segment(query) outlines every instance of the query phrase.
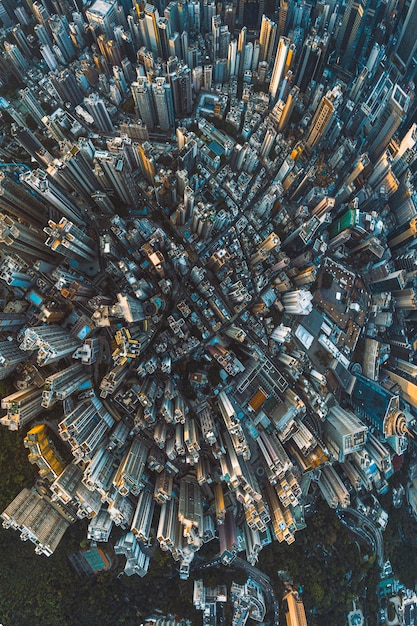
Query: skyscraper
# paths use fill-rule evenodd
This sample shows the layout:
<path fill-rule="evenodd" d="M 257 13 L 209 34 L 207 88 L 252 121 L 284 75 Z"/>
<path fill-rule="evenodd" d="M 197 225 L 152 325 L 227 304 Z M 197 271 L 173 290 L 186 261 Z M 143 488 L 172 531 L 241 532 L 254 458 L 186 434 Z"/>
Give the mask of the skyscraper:
<path fill-rule="evenodd" d="M 269 90 L 270 95 L 273 101 L 278 95 L 282 80 L 290 68 L 293 61 L 293 56 L 295 52 L 295 46 L 291 42 L 291 40 L 286 37 L 281 36 L 279 40 Z"/>
<path fill-rule="evenodd" d="M 17 45 L 6 41 L 4 43 L 4 48 L 14 67 L 19 76 L 23 77 L 24 73 L 29 69 L 29 62 L 24 56 L 19 49 Z"/>
<path fill-rule="evenodd" d="M 43 170 L 37 169 L 25 173 L 20 176 L 21 181 L 31 189 L 34 189 L 45 202 L 49 203 L 57 209 L 60 213 L 73 222 L 80 225 L 84 222 L 83 214 L 80 208 L 62 187 L 55 182 L 51 181 Z"/>
<path fill-rule="evenodd" d="M 259 61 L 265 61 L 268 63 L 270 63 L 274 49 L 277 30 L 277 26 L 275 22 L 274 22 L 264 15 L 263 14 L 262 18 L 259 42 L 260 46 Z"/>
<path fill-rule="evenodd" d="M 336 47 L 342 58 L 342 63 L 345 68 L 349 70 L 355 58 L 355 53 L 360 33 L 360 30 L 363 25 L 367 0 L 348 0 L 344 13 L 342 25 L 339 31 L 336 43 Z"/>
<path fill-rule="evenodd" d="M 48 408 L 54 405 L 58 399 L 62 401 L 76 391 L 80 390 L 85 383 L 89 380 L 89 373 L 84 369 L 82 365 L 76 364 L 68 367 L 46 378 L 42 394 L 42 406 Z"/>
<path fill-rule="evenodd" d="M 52 258 L 50 253 L 45 249 L 45 238 L 41 230 L 21 223 L 4 214 L 0 214 L 0 243 L 10 248 L 10 251 L 17 253 L 25 258 L 26 255 L 35 259 L 40 258 L 47 260 Z"/>
<path fill-rule="evenodd" d="M 314 148 L 322 138 L 329 125 L 334 113 L 334 106 L 330 98 L 331 92 L 328 92 L 322 99 L 313 117 L 306 137 L 305 144 L 309 148 Z"/>
<path fill-rule="evenodd" d="M 287 97 L 286 102 L 282 110 L 282 113 L 278 125 L 278 131 L 280 132 L 285 129 L 289 122 L 297 100 L 300 89 L 295 85 L 290 91 Z"/>
<path fill-rule="evenodd" d="M 161 49 L 158 24 L 159 15 L 156 7 L 151 4 L 147 3 L 145 4 L 144 17 L 146 30 L 148 42 L 153 54 L 155 58 L 161 56 Z"/>
<path fill-rule="evenodd" d="M 49 19 L 49 23 L 53 38 L 55 41 L 64 58 L 67 62 L 71 61 L 75 55 L 75 50 L 68 32 L 68 23 L 67 19 L 55 14 Z"/>
<path fill-rule="evenodd" d="M 159 126 L 163 131 L 167 131 L 174 127 L 174 112 L 171 86 L 164 77 L 157 77 L 152 85 L 152 93 Z"/>
<path fill-rule="evenodd" d="M 137 80 L 131 84 L 131 90 L 137 114 L 149 129 L 153 129 L 156 124 L 156 112 L 154 109 L 154 105 L 152 95 L 151 85 L 147 78 L 143 76 L 139 76 Z"/>
<path fill-rule="evenodd" d="M 69 526 L 69 522 L 63 518 L 61 514 L 46 500 L 45 500 L 34 490 L 23 489 L 9 505 L 1 515 L 3 519 L 3 526 L 6 528 L 12 527 L 20 531 L 22 540 L 29 540 L 35 544 L 35 553 L 49 556 L 54 552 L 66 530 Z"/>
<path fill-rule="evenodd" d="M 172 34 L 170 21 L 166 17 L 162 18 L 159 18 L 157 23 L 158 27 L 158 35 L 160 43 L 161 56 L 165 60 L 167 60 L 169 56 L 169 39 L 171 38 Z"/>
<path fill-rule="evenodd" d="M 112 188 L 122 202 L 130 206 L 134 205 L 138 198 L 138 190 L 132 177 L 130 166 L 125 154 L 114 154 L 104 151 L 96 152 L 95 159 L 100 169 L 96 169 L 96 173 L 102 181 L 105 187 Z"/>
<path fill-rule="evenodd" d="M 37 163 L 43 167 L 48 166 L 53 159 L 52 155 L 50 153 L 37 138 L 34 133 L 25 126 L 21 128 L 16 127 L 12 128 L 12 134 L 16 140 Z"/>
<path fill-rule="evenodd" d="M 0 342 L 0 380 L 1 380 L 9 376 L 14 370 L 19 363 L 26 360 L 26 355 L 19 347 L 15 341 L 10 341 L 4 340 Z"/>
<path fill-rule="evenodd" d="M 92 29 L 97 30 L 111 39 L 112 33 L 112 28 L 116 21 L 116 12 L 117 4 L 116 0 L 96 0 L 85 12 L 86 17 Z"/>
<path fill-rule="evenodd" d="M 408 108 L 410 99 L 408 94 L 396 83 L 393 89 L 389 99 L 386 103 L 385 106 L 378 116 L 368 137 L 369 149 L 368 149 L 370 158 L 374 161 L 378 159 L 388 145 L 391 139 L 403 120 Z"/>
<path fill-rule="evenodd" d="M 84 98 L 84 105 L 94 120 L 94 122 L 98 130 L 104 133 L 113 131 L 114 127 L 104 101 L 99 95 L 99 94 L 95 92 Z"/>
<path fill-rule="evenodd" d="M 34 26 L 34 31 L 40 43 L 45 46 L 52 48 L 53 42 L 51 33 L 48 22 L 46 20 L 46 24 L 40 23 Z"/>
<path fill-rule="evenodd" d="M 321 77 L 321 70 L 323 65 L 324 45 L 324 41 L 317 36 L 308 36 L 304 41 L 297 68 L 296 78 L 295 83 L 303 94 L 311 82 L 312 81 L 318 82 Z"/>
<path fill-rule="evenodd" d="M 238 23 L 240 27 L 244 26 L 252 30 L 257 30 L 261 21 L 261 17 L 264 12 L 264 0 L 238 0 Z"/>
<path fill-rule="evenodd" d="M 40 51 L 43 58 L 48 66 L 49 70 L 53 71 L 57 69 L 58 65 L 57 59 L 55 57 L 49 45 L 41 45 L 40 47 Z"/>
<path fill-rule="evenodd" d="M 240 31 L 238 39 L 237 48 L 237 57 L 238 61 L 236 67 L 236 72 L 239 76 L 243 76 L 243 70 L 244 56 L 247 39 L 247 28 L 244 26 Z"/>
<path fill-rule="evenodd" d="M 40 200 L 34 193 L 28 193 L 23 184 L 19 184 L 10 176 L 4 172 L 0 172 L 0 208 L 14 217 L 22 219 L 41 227 L 45 222 L 48 215 L 48 210 L 47 205 Z"/>
<path fill-rule="evenodd" d="M 121 48 L 114 39 L 109 39 L 104 35 L 99 35 L 97 42 L 101 53 L 106 60 L 109 66 L 121 66 L 122 54 Z"/>
<path fill-rule="evenodd" d="M 67 68 L 60 72 L 51 74 L 51 82 L 59 97 L 63 103 L 69 102 L 75 106 L 81 103 L 83 98 L 83 94 L 72 71 Z"/>
<path fill-rule="evenodd" d="M 172 89 L 172 93 L 175 115 L 180 117 L 189 114 L 192 110 L 193 105 L 192 98 L 191 70 L 186 66 L 179 66 L 176 71 L 169 75 Z"/>
<path fill-rule="evenodd" d="M 8 285 L 15 286 L 23 289 L 33 286 L 36 277 L 29 271 L 29 266 L 19 255 L 12 253 L 4 255 L 0 267 L 0 278 Z M 33 259 L 28 258 L 28 263 L 32 263 Z"/>
<path fill-rule="evenodd" d="M 24 426 L 42 412 L 42 407 L 40 402 L 42 394 L 42 390 L 35 386 L 20 390 L 1 399 L 1 405 L 2 409 L 7 409 L 7 413 L 4 417 L 0 418 L 0 424 L 13 431 L 23 427 Z"/>
<path fill-rule="evenodd" d="M 398 39 L 394 57 L 404 74 L 409 67 L 411 62 L 415 59 L 417 46 L 416 30 L 417 14 L 417 0 L 411 0 L 408 11 L 405 18 L 403 26 Z"/>
<path fill-rule="evenodd" d="M 26 87 L 26 88 L 19 91 L 22 102 L 24 106 L 35 121 L 39 125 L 41 125 L 42 118 L 45 116 L 45 112 L 33 92 L 30 88 Z"/>
<path fill-rule="evenodd" d="M 20 345 L 20 349 L 26 351 L 38 350 L 37 359 L 38 364 L 42 366 L 51 363 L 55 362 L 67 355 L 73 353 L 79 344 L 68 332 L 57 325 L 51 324 L 52 325 L 29 328 L 25 330 L 22 341 Z"/>
<path fill-rule="evenodd" d="M 63 216 L 58 224 L 51 220 L 48 221 L 48 226 L 43 229 L 48 235 L 45 245 L 49 247 L 54 251 L 67 257 L 78 260 L 87 260 L 92 261 L 95 257 L 96 253 L 94 241 L 79 228 L 72 223 Z"/>
<path fill-rule="evenodd" d="M 284 35 L 286 31 L 286 25 L 288 13 L 288 0 L 279 0 L 278 26 L 278 36 L 280 37 Z"/>
<path fill-rule="evenodd" d="M 55 161 L 53 165 L 49 169 L 50 176 L 64 188 L 67 188 L 70 193 L 75 189 L 80 195 L 87 199 L 98 190 L 103 191 L 93 171 L 93 163 L 77 145 L 73 145 L 69 151 L 65 153 L 62 159 Z"/>
<path fill-rule="evenodd" d="M 27 37 L 22 29 L 20 24 L 13 28 L 13 35 L 23 55 L 27 58 L 32 58 L 32 51 L 30 48 Z"/>

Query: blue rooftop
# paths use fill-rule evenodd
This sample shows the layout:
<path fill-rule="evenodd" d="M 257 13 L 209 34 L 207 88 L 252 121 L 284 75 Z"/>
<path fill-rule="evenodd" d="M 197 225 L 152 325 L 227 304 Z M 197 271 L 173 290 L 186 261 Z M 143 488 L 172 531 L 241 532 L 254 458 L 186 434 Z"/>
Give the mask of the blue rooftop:
<path fill-rule="evenodd" d="M 43 297 L 39 294 L 33 291 L 30 291 L 26 296 L 29 301 L 34 305 L 39 307 L 42 303 L 43 301 Z"/>
<path fill-rule="evenodd" d="M 78 339 L 83 340 L 91 331 L 91 329 L 88 325 L 84 325 L 76 336 L 77 336 Z"/>
<path fill-rule="evenodd" d="M 220 144 L 213 140 L 208 146 L 208 148 L 218 156 L 222 156 L 224 154 L 224 150 Z"/>

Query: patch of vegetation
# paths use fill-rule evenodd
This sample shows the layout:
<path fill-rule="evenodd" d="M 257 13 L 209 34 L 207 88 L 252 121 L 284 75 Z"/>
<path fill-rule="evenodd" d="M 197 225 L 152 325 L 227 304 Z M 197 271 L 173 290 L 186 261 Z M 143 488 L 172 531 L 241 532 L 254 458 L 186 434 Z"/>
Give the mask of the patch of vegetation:
<path fill-rule="evenodd" d="M 388 524 L 384 533 L 384 546 L 386 558 L 390 560 L 392 565 L 394 575 L 404 584 L 409 588 L 413 590 L 415 583 L 415 574 L 417 570 L 417 523 L 413 517 L 409 514 L 405 501 L 399 510 L 393 506 L 391 490 L 379 499 L 383 508 L 388 512 L 389 518 Z M 404 463 L 400 471 L 393 476 L 390 481 L 391 487 L 397 487 L 401 484 L 405 485 L 407 482 L 408 463 Z"/>
<path fill-rule="evenodd" d="M 366 554 L 366 548 L 355 544 L 353 537 L 323 501 L 319 500 L 316 511 L 307 521 L 307 529 L 296 533 L 296 540 L 292 545 L 273 543 L 260 553 L 259 568 L 270 576 L 275 586 L 277 597 L 281 597 L 285 591 L 277 575 L 277 570 L 285 570 L 292 579 L 295 585 L 302 585 L 304 602 L 309 626 L 326 626 L 330 624 L 345 624 L 346 615 L 352 608 L 352 600 L 363 595 L 363 589 L 367 587 L 367 608 L 368 624 L 372 626 L 376 624 L 376 586 L 379 581 L 379 570 L 374 558 Z"/>
<path fill-rule="evenodd" d="M 0 615 L 3 622 L 9 626 L 46 626 L 90 626 L 97 623 L 103 626 L 136 625 L 157 608 L 165 612 L 190 617 L 195 624 L 197 615 L 192 606 L 192 581 L 179 581 L 171 557 L 156 549 L 148 574 L 144 579 L 138 577 L 116 576 L 116 572 L 109 572 L 91 578 L 79 578 L 69 565 L 66 554 L 79 550 L 86 532 L 86 523 L 79 522 L 68 530 L 56 552 L 50 558 L 35 555 L 33 544 L 20 541 L 18 535 L 10 530 L 0 529 L 0 548 L 2 555 L 2 566 L 0 570 L 0 582 L 2 589 L 0 600 Z M 122 570 L 125 558 L 121 557 L 117 564 L 116 571 Z"/>
<path fill-rule="evenodd" d="M 208 370 L 207 375 L 209 384 L 214 388 L 215 387 L 219 384 L 221 380 L 220 377 L 220 366 L 216 363 L 212 363 L 214 364 L 211 364 Z"/>
<path fill-rule="evenodd" d="M 192 581 L 179 581 L 175 563 L 170 556 L 156 549 L 148 574 L 144 579 L 138 577 L 116 576 L 124 567 L 124 558 L 120 557 L 114 571 L 89 578 L 80 579 L 70 566 L 66 556 L 70 553 L 77 551 L 85 544 L 86 522 L 81 520 L 69 528 L 55 553 L 49 557 L 35 555 L 33 543 L 21 541 L 17 532 L 0 528 L 0 550 L 1 556 L 0 579 L 0 620 L 8 626 L 46 626 L 90 626 L 97 623 L 103 626 L 136 625 L 157 607 L 164 612 L 189 617 L 197 624 L 197 615 L 192 606 Z M 32 487 L 37 476 L 36 469 L 27 461 L 27 450 L 23 446 L 23 433 L 16 433 L 0 428 L 0 472 L 2 477 L 0 493 L 0 511 L 4 510 L 23 487 Z"/>

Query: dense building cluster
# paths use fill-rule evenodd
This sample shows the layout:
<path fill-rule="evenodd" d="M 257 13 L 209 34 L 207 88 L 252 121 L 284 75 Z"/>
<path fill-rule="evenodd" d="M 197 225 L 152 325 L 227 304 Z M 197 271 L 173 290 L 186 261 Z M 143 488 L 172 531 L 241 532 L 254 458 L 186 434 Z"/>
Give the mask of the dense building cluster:
<path fill-rule="evenodd" d="M 233 607 L 233 614 L 231 620 L 231 626 L 244 626 L 249 617 L 253 620 L 262 623 L 266 612 L 265 601 L 263 595 L 261 586 L 255 581 L 248 579 L 244 586 L 233 582 L 230 589 L 230 597 Z M 203 624 L 206 626 L 213 624 L 224 622 L 224 605 L 227 600 L 227 589 L 226 585 L 219 585 L 214 588 L 205 586 L 202 579 L 194 581 L 193 602 L 196 608 L 203 612 Z"/>
<path fill-rule="evenodd" d="M 417 2 L 283 0 L 279 2 L 183 0 L 150 4 L 128 0 L 45 0 L 32 2 L 1 0 L 0 82 L 5 90 L 10 81 L 23 87 L 0 101 L 3 125 L 0 136 L 0 270 L 2 310 L 0 314 L 0 378 L 13 382 L 14 391 L 2 398 L 0 424 L 12 430 L 25 429 L 30 462 L 38 464 L 41 481 L 20 493 L 2 514 L 3 526 L 15 528 L 42 553 L 51 555 L 70 523 L 88 517 L 88 540 L 107 543 L 114 525 L 122 527 L 113 551 L 126 557 L 126 574 L 146 575 L 155 541 L 179 563 L 180 577 L 187 578 L 195 554 L 208 540 L 219 539 L 219 562 L 229 564 L 241 551 L 254 566 L 261 548 L 274 540 L 292 543 L 318 493 L 335 509 L 349 509 L 357 492 L 383 493 L 415 430 L 417 395 L 415 355 L 417 323 L 417 198 L 414 188 L 417 154 L 417 127 L 413 117 Z M 248 604 L 250 593 L 235 586 L 235 602 Z"/>

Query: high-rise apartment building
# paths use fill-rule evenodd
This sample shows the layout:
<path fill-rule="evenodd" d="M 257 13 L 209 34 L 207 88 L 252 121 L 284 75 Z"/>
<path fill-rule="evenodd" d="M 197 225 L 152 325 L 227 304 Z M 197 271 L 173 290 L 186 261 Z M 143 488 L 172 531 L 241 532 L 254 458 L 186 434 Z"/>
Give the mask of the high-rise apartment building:
<path fill-rule="evenodd" d="M 37 359 L 38 364 L 42 366 L 57 361 L 63 357 L 75 351 L 79 344 L 67 331 L 56 325 L 52 324 L 51 325 L 28 328 L 25 330 L 22 341 L 20 345 L 20 349 L 26 351 L 38 350 Z"/>
<path fill-rule="evenodd" d="M 23 184 L 19 184 L 10 176 L 4 172 L 0 172 L 0 208 L 10 215 L 17 218 L 24 220 L 39 227 L 43 225 L 48 215 L 48 206 L 43 202 L 33 193 L 28 193 Z"/>
<path fill-rule="evenodd" d="M 29 62 L 19 49 L 17 45 L 6 41 L 4 43 L 4 48 L 7 55 L 14 67 L 16 73 L 22 78 L 29 68 Z"/>
<path fill-rule="evenodd" d="M 129 206 L 133 206 L 137 202 L 138 196 L 138 189 L 131 175 L 131 169 L 127 158 L 125 154 L 116 154 L 104 151 L 96 151 L 95 156 L 96 166 L 95 173 L 100 182 L 101 186 L 112 190 L 123 203 Z"/>
<path fill-rule="evenodd" d="M 286 37 L 281 36 L 279 39 L 278 44 L 269 90 L 272 101 L 278 96 L 282 81 L 293 63 L 293 58 L 295 51 L 295 45 Z"/>
<path fill-rule="evenodd" d="M 146 77 L 140 76 L 137 80 L 131 84 L 131 90 L 137 114 L 148 129 L 153 129 L 156 124 L 156 113 L 153 100 L 151 84 Z"/>
<path fill-rule="evenodd" d="M 203 519 L 202 498 L 201 489 L 197 482 L 192 477 L 186 477 L 180 480 L 180 489 L 178 513 L 178 518 L 184 527 L 184 535 L 189 535 L 193 530 L 202 536 L 203 530 Z"/>
<path fill-rule="evenodd" d="M 31 157 L 35 161 L 42 167 L 47 167 L 53 159 L 51 154 L 37 138 L 33 132 L 26 126 L 24 127 L 11 127 L 12 135 L 15 139 Z"/>
<path fill-rule="evenodd" d="M 68 33 L 69 29 L 68 21 L 65 17 L 55 14 L 50 17 L 48 21 L 52 34 L 52 36 L 65 60 L 67 62 L 71 61 L 75 55 L 75 49 L 70 36 Z"/>
<path fill-rule="evenodd" d="M 97 178 L 94 174 L 94 169 L 93 160 L 87 156 L 86 151 L 81 149 L 76 143 L 65 153 L 61 159 L 55 161 L 48 169 L 48 173 L 51 179 L 55 181 L 70 192 L 75 189 L 87 202 L 94 193 L 98 191 L 103 191 Z"/>
<path fill-rule="evenodd" d="M 179 117 L 187 115 L 192 111 L 193 104 L 192 97 L 192 91 L 191 70 L 186 66 L 179 66 L 176 71 L 169 75 L 172 91 L 172 95 L 175 115 Z"/>
<path fill-rule="evenodd" d="M 237 20 L 240 28 L 243 26 L 253 31 L 259 29 L 259 25 L 261 21 L 261 17 L 264 12 L 264 0 L 254 1 L 256 0 L 238 0 L 237 7 Z"/>
<path fill-rule="evenodd" d="M 107 449 L 104 443 L 100 444 L 103 439 L 103 433 L 105 433 L 106 424 L 100 422 L 100 430 L 95 424 L 92 431 L 91 429 L 86 440 L 82 441 L 83 435 L 78 440 L 80 444 L 78 448 L 85 459 L 92 459 L 84 472 L 82 483 L 91 491 L 96 491 L 100 493 L 102 501 L 106 501 L 110 503 L 114 498 L 111 494 L 112 490 L 112 481 L 115 474 L 117 465 L 115 455 Z M 72 446 L 76 441 L 77 434 L 70 434 L 69 440 Z M 65 440 L 69 433 L 68 431 L 61 431 L 61 437 Z M 91 406 L 86 414 L 90 416 L 88 420 L 90 428 L 91 428 Z M 83 425 L 84 417 L 77 419 L 76 424 Z M 59 426 L 61 430 L 63 422 Z M 85 416 L 85 412 L 80 415 Z"/>
<path fill-rule="evenodd" d="M 338 506 L 345 508 L 349 506 L 350 502 L 350 497 L 349 492 L 340 477 L 335 470 L 333 466 L 324 466 L 321 470 L 320 479 L 319 477 L 318 485 L 323 497 L 331 508 L 337 508 Z"/>
<path fill-rule="evenodd" d="M 1 405 L 2 409 L 7 409 L 7 413 L 4 417 L 0 418 L 0 424 L 13 431 L 20 429 L 42 412 L 41 400 L 42 394 L 42 390 L 35 386 L 20 390 L 1 399 Z"/>
<path fill-rule="evenodd" d="M 131 530 L 135 535 L 137 539 L 145 543 L 149 541 L 152 521 L 155 505 L 155 501 L 152 495 L 149 491 L 142 491 L 139 496 L 136 508 L 131 525 Z"/>
<path fill-rule="evenodd" d="M 174 127 L 174 111 L 171 86 L 164 77 L 157 77 L 152 84 L 152 92 L 157 119 L 157 123 L 162 131 L 168 131 Z"/>
<path fill-rule="evenodd" d="M 277 29 L 277 24 L 263 14 L 262 18 L 259 42 L 260 46 L 259 61 L 265 61 L 270 64 L 273 55 L 276 37 Z"/>
<path fill-rule="evenodd" d="M 355 58 L 356 49 L 360 33 L 365 21 L 364 21 L 367 0 L 349 0 L 346 5 L 341 28 L 340 28 L 336 42 L 336 47 L 342 57 L 342 63 L 345 68 L 349 70 Z"/>
<path fill-rule="evenodd" d="M 296 591 L 293 590 L 286 593 L 283 599 L 285 615 L 286 615 L 286 622 L 288 626 L 307 626 L 307 620 L 303 603 L 302 599 Z"/>
<path fill-rule="evenodd" d="M 95 92 L 84 98 L 83 102 L 85 107 L 92 117 L 98 130 L 104 133 L 111 133 L 114 129 L 114 127 L 109 114 L 104 100 L 100 97 L 98 93 Z"/>
<path fill-rule="evenodd" d="M 116 554 L 123 554 L 126 558 L 126 562 L 124 572 L 129 576 L 133 574 L 137 574 L 141 577 L 145 576 L 148 570 L 150 562 L 150 557 L 143 552 L 140 547 L 133 532 L 129 532 L 118 540 L 114 548 Z"/>
<path fill-rule="evenodd" d="M 35 553 L 49 556 L 54 552 L 63 536 L 70 524 L 48 501 L 44 499 L 34 490 L 24 488 L 9 505 L 1 515 L 3 519 L 3 527 L 16 529 L 21 533 L 20 538 L 25 541 L 29 539 L 35 546 Z"/>
<path fill-rule="evenodd" d="M 29 451 L 28 459 L 31 464 L 36 464 L 39 469 L 39 473 L 42 478 L 46 478 L 49 482 L 53 482 L 63 471 L 65 466 L 52 446 L 47 433 L 47 427 L 43 424 L 38 424 L 29 430 L 24 440 L 24 445 Z"/>
<path fill-rule="evenodd" d="M 30 88 L 26 87 L 26 88 L 19 91 L 21 99 L 23 105 L 38 125 L 41 125 L 42 119 L 45 115 L 45 112 L 39 102 L 34 93 Z"/>
<path fill-rule="evenodd" d="M 175 545 L 176 531 L 177 525 L 179 525 L 178 516 L 178 506 L 175 499 L 170 499 L 161 506 L 157 532 L 156 536 L 162 551 L 171 551 Z"/>
<path fill-rule="evenodd" d="M 17 365 L 26 359 L 26 355 L 19 347 L 15 341 L 1 340 L 0 343 L 0 380 L 1 380 L 9 376 L 15 369 Z"/>
<path fill-rule="evenodd" d="M 120 464 L 113 481 L 114 485 L 121 495 L 127 496 L 129 492 L 137 496 L 141 492 L 145 485 L 144 476 L 143 476 L 149 452 L 149 445 L 143 440 L 138 437 L 135 437 Z"/>
<path fill-rule="evenodd" d="M 364 447 L 366 440 L 368 429 L 353 413 L 336 405 L 331 408 L 324 425 L 325 438 L 329 441 L 328 445 L 338 456 L 338 461 L 343 461 L 346 455 L 359 450 Z"/>
<path fill-rule="evenodd" d="M 0 266 L 0 278 L 8 285 L 14 286 L 22 288 L 27 288 L 34 285 L 35 276 L 29 269 L 29 264 L 33 261 L 29 256 L 26 263 L 22 257 L 13 253 L 5 255 Z"/>
<path fill-rule="evenodd" d="M 153 54 L 156 59 L 161 55 L 161 45 L 160 41 L 158 24 L 159 16 L 157 8 L 153 5 L 146 2 L 144 10 L 144 19 L 148 43 L 149 47 Z"/>
<path fill-rule="evenodd" d="M 319 143 L 327 129 L 334 114 L 334 106 L 329 91 L 322 99 L 317 108 L 310 125 L 305 142 L 306 147 L 312 149 Z"/>
<path fill-rule="evenodd" d="M 83 213 L 81 209 L 74 200 L 60 185 L 49 178 L 46 172 L 40 169 L 36 169 L 21 174 L 20 179 L 24 185 L 35 191 L 41 198 L 44 202 L 50 204 L 69 220 L 77 225 L 81 225 L 84 221 Z"/>
<path fill-rule="evenodd" d="M 81 103 L 83 99 L 83 93 L 76 79 L 74 73 L 69 69 L 67 68 L 63 70 L 52 72 L 50 76 L 50 80 L 59 98 L 64 105 L 68 102 L 75 106 Z"/>
<path fill-rule="evenodd" d="M 59 424 L 59 432 L 62 439 L 69 442 L 71 446 L 73 455 L 76 461 L 87 460 L 91 460 L 97 450 L 108 432 L 114 424 L 114 420 L 104 407 L 98 398 L 94 397 L 87 401 L 83 402 L 74 408 Z M 109 489 L 116 470 L 114 466 L 115 461 L 112 454 L 111 458 L 108 462 L 112 469 L 109 479 L 108 489 Z M 88 476 L 92 477 L 92 472 L 96 470 L 99 464 L 97 458 L 94 466 L 89 466 L 89 472 Z M 94 491 L 94 480 L 88 482 L 85 475 L 85 484 Z"/>
<path fill-rule="evenodd" d="M 408 10 L 400 33 L 397 42 L 395 53 L 395 59 L 404 74 L 410 66 L 410 64 L 414 62 L 416 56 L 417 44 L 415 33 L 415 26 L 417 19 L 417 4 L 416 0 L 411 0 L 408 6 Z"/>
<path fill-rule="evenodd" d="M 111 38 L 114 24 L 116 24 L 116 18 L 117 0 L 95 0 L 88 8 L 85 13 L 87 19 L 93 30 L 106 35 Z"/>
<path fill-rule="evenodd" d="M 89 380 L 89 374 L 84 369 L 82 365 L 76 364 L 68 367 L 46 378 L 42 394 L 42 406 L 48 408 L 54 405 L 58 400 L 62 401 L 73 393 L 83 389 Z"/>
<path fill-rule="evenodd" d="M 95 244 L 91 237 L 85 233 L 71 222 L 64 217 L 57 223 L 52 220 L 48 220 L 48 226 L 44 228 L 44 232 L 49 236 L 44 244 L 52 249 L 53 251 L 73 259 L 91 261 L 95 258 L 96 252 Z"/>
<path fill-rule="evenodd" d="M 122 54 L 121 48 L 119 44 L 113 39 L 109 39 L 104 35 L 99 35 L 97 42 L 100 51 L 104 59 L 106 59 L 109 68 L 112 66 L 121 66 Z"/>
<path fill-rule="evenodd" d="M 370 158 L 375 161 L 379 158 L 390 142 L 394 134 L 399 127 L 405 116 L 408 110 L 410 100 L 408 95 L 397 83 L 393 88 L 388 100 L 376 119 L 367 139 L 369 146 L 368 150 Z"/>
<path fill-rule="evenodd" d="M 34 227 L 30 227 L 4 214 L 0 214 L 0 242 L 12 252 L 19 254 L 24 258 L 28 257 L 36 259 L 50 260 L 52 257 L 45 247 L 45 238 L 41 231 Z"/>
<path fill-rule="evenodd" d="M 305 39 L 301 50 L 300 57 L 297 66 L 295 82 L 303 94 L 312 81 L 319 82 L 322 74 L 326 45 L 325 40 L 317 36 L 310 35 Z"/>

